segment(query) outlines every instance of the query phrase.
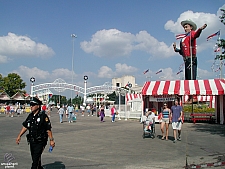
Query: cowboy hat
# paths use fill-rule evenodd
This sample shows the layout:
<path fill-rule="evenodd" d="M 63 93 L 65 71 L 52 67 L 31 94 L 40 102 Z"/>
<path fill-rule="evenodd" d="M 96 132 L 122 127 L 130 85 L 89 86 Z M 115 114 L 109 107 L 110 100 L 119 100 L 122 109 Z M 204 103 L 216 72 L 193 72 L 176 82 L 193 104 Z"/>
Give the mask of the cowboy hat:
<path fill-rule="evenodd" d="M 197 26 L 193 21 L 189 20 L 185 20 L 181 22 L 181 24 L 184 28 L 184 25 L 188 24 L 192 26 L 192 30 L 194 30 L 194 32 L 197 28 Z"/>

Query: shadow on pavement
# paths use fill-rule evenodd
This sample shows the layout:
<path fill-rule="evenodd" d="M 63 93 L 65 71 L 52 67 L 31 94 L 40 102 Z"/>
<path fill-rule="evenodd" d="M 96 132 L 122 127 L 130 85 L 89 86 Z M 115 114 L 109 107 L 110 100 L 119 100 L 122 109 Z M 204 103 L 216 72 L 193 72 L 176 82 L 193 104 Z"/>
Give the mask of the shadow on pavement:
<path fill-rule="evenodd" d="M 60 161 L 56 161 L 53 163 L 43 165 L 44 169 L 65 169 L 65 165 Z"/>
<path fill-rule="evenodd" d="M 225 127 L 224 125 L 216 124 L 201 123 L 197 124 L 197 123 L 191 127 L 194 128 L 196 131 L 205 132 L 215 135 L 219 135 L 223 137 L 225 137 Z"/>

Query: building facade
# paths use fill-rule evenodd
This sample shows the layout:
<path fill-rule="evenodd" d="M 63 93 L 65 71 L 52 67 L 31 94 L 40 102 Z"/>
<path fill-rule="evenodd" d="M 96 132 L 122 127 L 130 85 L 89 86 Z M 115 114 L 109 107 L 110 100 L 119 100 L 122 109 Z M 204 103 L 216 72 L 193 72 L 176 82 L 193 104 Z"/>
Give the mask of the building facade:
<path fill-rule="evenodd" d="M 120 87 L 124 87 L 127 86 L 128 83 L 132 84 L 132 87 L 136 86 L 135 85 L 135 77 L 133 76 L 132 76 L 127 75 L 123 76 L 119 78 L 113 78 L 112 81 L 112 86 Z"/>

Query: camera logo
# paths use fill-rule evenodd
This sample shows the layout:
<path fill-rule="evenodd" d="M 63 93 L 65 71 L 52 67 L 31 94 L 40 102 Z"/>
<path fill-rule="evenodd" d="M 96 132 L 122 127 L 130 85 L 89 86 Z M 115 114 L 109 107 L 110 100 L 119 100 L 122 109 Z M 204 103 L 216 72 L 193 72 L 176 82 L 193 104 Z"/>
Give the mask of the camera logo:
<path fill-rule="evenodd" d="M 0 164 L 2 165 L 0 166 L 4 166 L 4 168 L 16 168 L 14 167 L 18 165 L 18 163 L 14 163 L 13 160 L 15 160 L 15 158 L 12 153 L 5 153 L 4 158 L 4 162 Z"/>

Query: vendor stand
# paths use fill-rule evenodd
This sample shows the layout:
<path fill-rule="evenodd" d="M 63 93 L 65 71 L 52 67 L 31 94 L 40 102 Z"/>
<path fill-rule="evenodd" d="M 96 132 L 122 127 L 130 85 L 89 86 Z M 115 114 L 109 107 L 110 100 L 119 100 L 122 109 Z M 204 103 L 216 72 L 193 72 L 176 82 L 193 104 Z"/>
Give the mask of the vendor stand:
<path fill-rule="evenodd" d="M 144 85 L 142 89 L 143 115 L 144 115 L 146 108 L 155 108 L 158 112 L 159 114 L 160 108 L 161 107 L 162 107 L 163 102 L 157 102 L 153 100 L 154 96 L 157 98 L 156 96 L 160 96 L 160 100 L 164 101 L 163 98 L 172 98 L 174 99 L 164 100 L 168 103 L 169 107 L 171 107 L 173 103 L 172 102 L 175 98 L 179 98 L 181 100 L 182 96 L 188 95 L 207 96 L 216 96 L 215 99 L 215 112 L 216 122 L 220 124 L 224 124 L 225 96 L 224 98 L 225 90 L 225 80 L 223 79 L 209 79 L 205 80 L 187 80 L 165 81 L 147 81 Z"/>

